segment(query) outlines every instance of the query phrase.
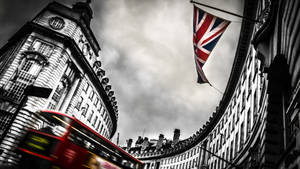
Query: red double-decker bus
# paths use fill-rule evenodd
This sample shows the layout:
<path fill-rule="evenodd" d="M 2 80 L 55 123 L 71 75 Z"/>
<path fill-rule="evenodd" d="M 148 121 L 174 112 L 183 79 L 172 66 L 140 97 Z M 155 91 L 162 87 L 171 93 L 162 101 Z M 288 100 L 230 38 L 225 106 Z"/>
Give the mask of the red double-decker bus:
<path fill-rule="evenodd" d="M 38 129 L 29 129 L 19 146 L 18 149 L 22 155 L 19 168 L 24 169 L 141 169 L 145 166 L 142 162 L 133 157 L 122 149 L 105 138 L 75 118 L 62 113 L 46 110 L 38 112 L 36 125 Z"/>

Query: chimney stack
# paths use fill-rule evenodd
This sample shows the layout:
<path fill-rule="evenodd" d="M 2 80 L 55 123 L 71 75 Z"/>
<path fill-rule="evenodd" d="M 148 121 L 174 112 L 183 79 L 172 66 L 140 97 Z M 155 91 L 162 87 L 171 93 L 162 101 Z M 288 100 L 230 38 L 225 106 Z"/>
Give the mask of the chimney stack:
<path fill-rule="evenodd" d="M 173 142 L 172 144 L 174 145 L 178 143 L 179 141 L 180 134 L 180 130 L 179 129 L 175 129 L 174 131 Z"/>
<path fill-rule="evenodd" d="M 129 150 L 131 148 L 133 140 L 132 139 L 128 139 L 127 141 L 126 139 L 127 145 L 126 149 Z"/>
<path fill-rule="evenodd" d="M 160 149 L 162 147 L 163 143 L 164 136 L 165 135 L 161 134 L 160 133 L 159 138 L 156 145 L 156 150 Z"/>
<path fill-rule="evenodd" d="M 136 148 L 137 147 L 141 146 L 141 145 L 143 142 L 143 138 L 140 136 L 138 136 L 138 138 L 135 143 Z"/>
<path fill-rule="evenodd" d="M 149 145 L 149 141 L 148 137 L 145 137 L 143 141 L 141 150 L 144 151 Z"/>

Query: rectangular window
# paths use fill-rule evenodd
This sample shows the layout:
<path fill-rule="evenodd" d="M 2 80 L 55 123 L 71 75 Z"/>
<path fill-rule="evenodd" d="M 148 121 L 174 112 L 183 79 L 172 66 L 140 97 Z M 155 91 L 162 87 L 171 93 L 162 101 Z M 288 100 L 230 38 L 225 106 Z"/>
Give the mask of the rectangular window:
<path fill-rule="evenodd" d="M 96 105 L 97 107 L 98 101 L 99 103 L 99 97 L 97 95 L 94 102 L 95 107 Z"/>
<path fill-rule="evenodd" d="M 109 115 L 108 117 L 107 115 L 106 123 L 108 123 L 110 119 Z"/>
<path fill-rule="evenodd" d="M 91 91 L 88 98 L 92 101 L 94 96 L 94 91 L 92 89 Z"/>
<path fill-rule="evenodd" d="M 80 96 L 76 105 L 75 108 L 79 110 L 83 101 L 83 97 Z"/>
<path fill-rule="evenodd" d="M 248 59 L 248 70 L 252 62 L 252 58 L 251 53 Z"/>
<path fill-rule="evenodd" d="M 87 82 L 84 87 L 83 91 L 87 93 L 87 92 L 89 88 L 89 84 Z"/>
<path fill-rule="evenodd" d="M 228 135 L 227 135 L 229 139 L 231 127 L 231 122 L 229 122 L 228 129 Z"/>
<path fill-rule="evenodd" d="M 236 121 L 236 117 L 235 119 L 236 115 L 237 114 L 233 113 L 233 118 L 232 123 L 234 124 Z"/>
<path fill-rule="evenodd" d="M 243 72 L 243 76 L 242 74 L 243 78 L 242 81 L 243 79 L 243 84 L 246 78 L 246 69 L 244 67 Z"/>
<path fill-rule="evenodd" d="M 104 117 L 103 121 L 104 120 L 105 123 L 107 116 L 107 114 L 105 114 Z"/>
<path fill-rule="evenodd" d="M 100 118 L 97 126 L 95 130 L 98 131 L 99 128 L 101 124 L 101 121 Z"/>
<path fill-rule="evenodd" d="M 86 117 L 87 112 L 89 108 L 89 105 L 87 103 L 86 106 L 81 108 L 82 113 L 80 114 L 84 117 Z"/>
<path fill-rule="evenodd" d="M 256 59 L 255 64 L 255 71 L 254 69 L 255 73 L 255 77 L 254 75 L 255 78 L 257 73 L 258 73 L 258 68 L 259 70 L 258 65 L 258 61 Z M 254 80 L 254 79 L 253 78 L 253 80 Z"/>
<path fill-rule="evenodd" d="M 94 119 L 94 121 L 92 125 L 94 128 L 98 119 L 98 117 L 97 115 Z"/>
<path fill-rule="evenodd" d="M 238 148 L 238 131 L 235 136 L 235 153 L 234 154 L 236 155 Z"/>
<path fill-rule="evenodd" d="M 219 140 L 217 138 L 216 145 L 216 153 L 218 151 L 219 145 Z"/>
<path fill-rule="evenodd" d="M 221 168 L 224 168 L 225 167 L 224 163 L 225 164 L 223 160 L 222 159 Z M 222 158 L 225 159 L 225 152 L 222 153 Z"/>
<path fill-rule="evenodd" d="M 233 158 L 233 141 L 231 141 L 230 154 L 230 160 L 234 159 Z"/>
<path fill-rule="evenodd" d="M 103 129 L 103 125 L 101 125 L 100 133 L 102 133 Z"/>
<path fill-rule="evenodd" d="M 221 128 L 225 127 L 224 126 L 224 120 L 222 118 L 221 123 Z"/>
<path fill-rule="evenodd" d="M 224 131 L 224 138 L 223 143 L 224 145 L 227 137 L 226 136 L 227 132 L 226 128 Z"/>
<path fill-rule="evenodd" d="M 236 96 L 235 94 L 232 98 L 233 104 L 232 106 L 235 106 L 236 104 Z"/>
<path fill-rule="evenodd" d="M 231 127 L 231 132 L 234 130 L 235 124 L 233 121 Z"/>
<path fill-rule="evenodd" d="M 87 120 L 89 122 L 91 122 L 91 120 L 94 114 L 94 110 L 92 110 Z"/>
<path fill-rule="evenodd" d="M 104 106 L 101 105 L 101 116 L 104 117 L 105 111 Z"/>
<path fill-rule="evenodd" d="M 255 90 L 253 102 L 254 105 L 253 106 L 254 120 L 256 120 L 257 112 L 257 93 Z"/>
<path fill-rule="evenodd" d="M 229 158 L 229 147 L 227 147 L 226 152 L 226 158 L 229 162 L 230 159 Z"/>
<path fill-rule="evenodd" d="M 40 40 L 35 40 L 32 46 L 32 50 L 37 51 L 46 56 L 50 56 L 53 50 L 53 46 L 45 42 L 43 42 Z"/>
<path fill-rule="evenodd" d="M 213 137 L 214 138 L 216 138 L 216 130 L 214 130 Z"/>
<path fill-rule="evenodd" d="M 243 91 L 242 98 L 242 110 L 246 109 L 245 108 L 246 100 L 246 96 L 245 91 Z"/>
<path fill-rule="evenodd" d="M 247 113 L 247 134 L 246 132 L 247 136 L 245 137 L 248 137 L 249 132 L 250 134 L 251 126 L 251 109 L 250 107 Z"/>
<path fill-rule="evenodd" d="M 8 127 L 10 127 L 9 124 L 11 120 L 13 115 L 10 113 L 1 113 L 0 116 L 0 130 L 3 131 Z"/>
<path fill-rule="evenodd" d="M 250 95 L 252 90 L 251 91 L 252 82 L 251 80 L 252 76 L 251 78 L 252 73 L 250 72 L 248 80 L 248 99 Z"/>
<path fill-rule="evenodd" d="M 244 122 L 241 123 L 240 134 L 241 132 L 240 137 L 240 148 L 242 148 L 244 143 Z"/>

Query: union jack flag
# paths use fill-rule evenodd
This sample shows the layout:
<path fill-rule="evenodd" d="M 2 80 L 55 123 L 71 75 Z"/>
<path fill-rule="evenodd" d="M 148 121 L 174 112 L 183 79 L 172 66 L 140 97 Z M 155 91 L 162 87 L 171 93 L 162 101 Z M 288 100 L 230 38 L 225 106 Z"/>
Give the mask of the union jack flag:
<path fill-rule="evenodd" d="M 231 22 L 217 17 L 202 10 L 195 6 L 194 7 L 193 32 L 193 39 L 195 58 L 196 68 L 198 76 L 198 78 L 197 82 L 201 84 L 202 83 L 209 83 L 204 73 L 202 68 L 209 56 L 209 55 L 220 38 L 222 34 L 230 23 Z"/>

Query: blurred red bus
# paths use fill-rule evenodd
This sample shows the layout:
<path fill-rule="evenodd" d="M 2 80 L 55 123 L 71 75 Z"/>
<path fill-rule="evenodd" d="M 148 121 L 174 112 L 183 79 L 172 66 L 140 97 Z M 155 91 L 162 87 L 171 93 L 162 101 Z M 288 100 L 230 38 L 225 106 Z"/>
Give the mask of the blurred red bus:
<path fill-rule="evenodd" d="M 122 149 L 105 138 L 75 118 L 62 113 L 47 110 L 38 112 L 37 119 L 38 129 L 29 129 L 18 148 L 22 155 L 19 168 L 24 169 L 141 169 L 145 166 L 142 162 L 133 157 Z"/>

